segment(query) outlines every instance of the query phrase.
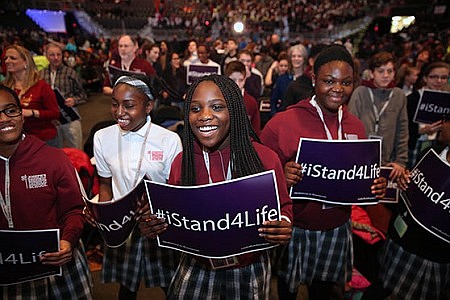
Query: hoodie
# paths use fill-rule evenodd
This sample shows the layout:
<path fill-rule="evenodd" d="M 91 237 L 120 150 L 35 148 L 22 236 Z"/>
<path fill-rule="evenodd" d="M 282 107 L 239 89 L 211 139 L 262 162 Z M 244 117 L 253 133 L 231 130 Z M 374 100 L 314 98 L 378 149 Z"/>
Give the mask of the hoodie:
<path fill-rule="evenodd" d="M 283 165 L 290 161 L 295 161 L 300 138 L 328 139 L 322 123 L 316 110 L 310 103 L 310 99 L 298 102 L 298 103 L 288 107 L 286 111 L 276 114 L 265 126 L 261 134 L 260 138 L 263 143 L 277 153 Z M 323 209 L 323 204 L 317 201 L 293 200 L 294 225 L 301 228 L 311 230 L 328 230 L 333 229 L 342 225 L 350 219 L 351 206 L 334 206 L 333 208 Z M 366 137 L 363 125 L 357 118 L 348 112 L 344 104 L 343 109 L 342 129 L 344 138 L 348 135 L 352 135 L 361 140 Z M 338 125 L 338 121 L 337 114 L 331 114 L 323 111 L 325 121 L 334 139 L 337 139 Z"/>
<path fill-rule="evenodd" d="M 15 230 L 30 230 L 59 228 L 61 239 L 69 241 L 72 245 L 76 245 L 84 227 L 84 219 L 82 215 L 83 203 L 79 186 L 74 168 L 71 164 L 69 159 L 63 151 L 49 146 L 34 136 L 27 135 L 20 143 L 11 158 L 0 158 L 0 191 L 5 195 L 5 177 L 9 175 L 10 181 L 11 211 Z M 8 229 L 8 222 L 3 212 L 0 216 L 0 229 Z M 7 174 L 6 164 L 9 164 L 9 173 Z"/>

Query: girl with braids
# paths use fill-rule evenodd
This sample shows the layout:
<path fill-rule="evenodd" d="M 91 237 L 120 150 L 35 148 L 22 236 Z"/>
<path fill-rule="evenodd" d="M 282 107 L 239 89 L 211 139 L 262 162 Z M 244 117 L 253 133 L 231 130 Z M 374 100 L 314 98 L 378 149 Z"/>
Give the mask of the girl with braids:
<path fill-rule="evenodd" d="M 315 61 L 312 80 L 315 85 L 315 95 L 310 99 L 303 100 L 289 107 L 284 111 L 277 114 L 267 123 L 261 134 L 262 142 L 277 152 L 283 164 L 287 183 L 292 186 L 299 182 L 302 177 L 301 165 L 295 162 L 300 137 L 320 139 L 362 139 L 366 137 L 362 122 L 347 111 L 345 104 L 353 91 L 354 77 L 354 67 L 351 55 L 343 46 L 333 45 L 320 52 Z M 290 242 L 281 254 L 278 275 L 278 285 L 279 299 L 296 299 L 297 290 L 301 283 L 308 286 L 309 299 L 343 299 L 344 284 L 350 280 L 352 271 L 352 242 L 350 218 L 351 207 L 341 205 L 325 206 L 319 201 L 299 200 L 294 202 L 293 234 Z M 386 187 L 386 178 L 376 178 L 371 187 L 372 194 L 383 197 Z"/>
<path fill-rule="evenodd" d="M 241 177 L 271 169 L 275 170 L 277 184 L 279 192 L 282 220 L 265 222 L 263 227 L 259 229 L 260 235 L 270 242 L 280 244 L 288 242 L 291 236 L 291 227 L 290 223 L 292 205 L 288 195 L 282 167 L 276 154 L 260 143 L 258 138 L 250 124 L 244 106 L 241 91 L 231 79 L 217 74 L 203 77 L 194 83 L 188 90 L 185 102 L 185 123 L 183 145 L 183 153 L 176 157 L 172 166 L 169 180 L 170 184 L 187 186 L 207 184 Z M 209 259 L 183 253 L 179 266 L 169 288 L 168 299 L 269 299 L 269 294 L 271 269 L 268 250 L 235 256 L 235 264 L 227 264 L 225 268 L 214 269 Z M 148 237 L 154 238 L 169 226 L 163 221 L 151 215 L 152 220 L 146 223 L 146 228 L 141 227 Z"/>

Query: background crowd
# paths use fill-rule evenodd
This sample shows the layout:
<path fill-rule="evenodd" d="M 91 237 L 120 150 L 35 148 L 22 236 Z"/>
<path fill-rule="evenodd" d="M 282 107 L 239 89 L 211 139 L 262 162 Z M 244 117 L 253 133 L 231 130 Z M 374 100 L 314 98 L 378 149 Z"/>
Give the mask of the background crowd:
<path fill-rule="evenodd" d="M 131 10 L 118 10 L 107 4 L 103 10 L 97 3 L 86 5 L 86 11 L 102 20 L 142 17 L 154 28 L 168 29 L 181 28 L 186 29 L 190 39 L 180 40 L 176 35 L 167 40 L 156 40 L 144 36 L 122 35 L 108 38 L 81 32 L 77 35 L 48 33 L 36 28 L 19 29 L 12 27 L 0 28 L 1 73 L 3 84 L 17 93 L 23 106 L 24 128 L 51 146 L 77 148 L 92 157 L 92 137 L 81 137 L 81 119 L 65 125 L 57 113 L 57 99 L 51 89 L 59 87 L 66 105 L 73 108 L 89 100 L 88 96 L 99 94 L 112 95 L 114 86 L 107 72 L 108 65 L 129 71 L 141 71 L 152 77 L 152 108 L 141 117 L 151 114 L 151 121 L 179 134 L 183 143 L 183 125 L 185 121 L 184 101 L 189 85 L 186 81 L 188 66 L 194 64 L 217 66 L 220 73 L 235 81 L 244 100 L 246 112 L 256 137 L 263 131 L 266 124 L 293 105 L 303 106 L 302 100 L 312 98 L 315 90 L 315 59 L 327 45 L 322 41 L 289 39 L 289 32 L 331 30 L 336 26 L 363 17 L 368 6 L 367 1 L 311 1 L 299 0 L 277 1 L 250 1 L 239 3 L 222 0 L 187 4 L 178 1 L 157 3 L 154 11 L 137 17 Z M 371 95 L 373 103 L 394 99 L 396 116 L 385 123 L 385 131 L 375 132 L 383 137 L 384 146 L 389 143 L 390 149 L 383 149 L 383 165 L 394 167 L 393 178 L 401 177 L 414 163 L 421 150 L 433 144 L 443 123 L 428 125 L 412 123 L 418 97 L 422 88 L 449 92 L 450 28 L 428 21 L 419 20 L 414 24 L 395 34 L 378 32 L 374 27 L 331 43 L 341 45 L 351 54 L 352 63 L 348 62 L 354 77 L 353 93 L 349 99 L 349 111 L 363 121 L 367 137 L 374 133 L 369 128 L 373 126 L 367 112 L 358 105 Z M 383 245 L 373 242 L 374 247 L 366 247 L 355 236 L 355 264 L 359 267 L 359 254 L 378 253 Z M 245 21 L 249 28 L 247 34 L 233 36 L 231 26 L 238 20 Z M 383 225 L 372 223 L 384 241 L 389 229 L 389 219 L 376 217 Z M 361 270 L 369 280 L 376 282 L 378 265 L 366 266 Z M 377 207 L 376 211 L 366 211 L 370 217 L 387 211 L 387 207 Z M 206 30 L 208 34 L 197 38 L 195 31 Z M 37 106 L 28 107 L 25 103 L 33 101 L 38 97 Z M 94 184 L 88 183 L 90 195 L 96 192 Z M 134 294 L 139 284 L 134 282 L 131 290 Z"/>

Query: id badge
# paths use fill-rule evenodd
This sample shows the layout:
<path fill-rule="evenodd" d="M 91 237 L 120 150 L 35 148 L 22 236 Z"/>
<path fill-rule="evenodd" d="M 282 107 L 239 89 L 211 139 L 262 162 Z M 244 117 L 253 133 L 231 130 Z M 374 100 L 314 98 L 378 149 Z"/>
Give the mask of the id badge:
<path fill-rule="evenodd" d="M 400 238 L 402 238 L 406 232 L 408 228 L 408 226 L 401 216 L 399 215 L 398 215 L 395 220 L 393 225 L 398 234 Z"/>
<path fill-rule="evenodd" d="M 219 269 L 231 267 L 239 265 L 239 262 L 236 256 L 234 256 L 230 257 L 221 259 L 209 259 L 212 269 Z"/>

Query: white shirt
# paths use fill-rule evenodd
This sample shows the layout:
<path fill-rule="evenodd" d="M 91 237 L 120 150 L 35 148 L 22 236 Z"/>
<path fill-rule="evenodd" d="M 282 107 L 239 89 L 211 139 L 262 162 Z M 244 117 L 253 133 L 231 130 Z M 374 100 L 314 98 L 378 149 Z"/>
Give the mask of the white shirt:
<path fill-rule="evenodd" d="M 112 190 L 114 199 L 121 198 L 134 188 L 134 183 L 138 169 L 140 159 L 140 155 L 145 136 L 148 126 L 151 126 L 146 143 L 139 173 L 139 178 L 138 182 L 146 175 L 150 177 L 152 181 L 165 183 L 169 177 L 172 162 L 178 153 L 182 151 L 181 141 L 177 134 L 153 123 L 149 123 L 151 118 L 147 117 L 147 123 L 140 129 L 136 132 L 124 131 L 116 124 L 100 130 L 95 133 L 94 138 L 94 155 L 98 173 L 101 177 L 108 178 L 112 177 Z M 119 157 L 119 149 L 123 151 Z"/>

